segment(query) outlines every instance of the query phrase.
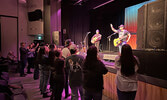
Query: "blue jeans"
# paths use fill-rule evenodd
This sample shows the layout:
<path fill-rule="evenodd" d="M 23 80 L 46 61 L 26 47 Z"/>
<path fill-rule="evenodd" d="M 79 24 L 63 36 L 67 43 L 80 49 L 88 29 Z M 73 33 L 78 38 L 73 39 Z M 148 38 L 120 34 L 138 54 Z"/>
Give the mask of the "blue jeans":
<path fill-rule="evenodd" d="M 78 100 L 79 95 L 78 97 L 78 91 L 79 91 L 81 99 L 82 100 L 84 100 L 83 89 L 83 87 L 81 86 L 78 86 L 74 87 L 70 87 L 71 89 L 71 100 Z"/>
<path fill-rule="evenodd" d="M 122 46 L 128 42 L 124 41 L 119 45 L 119 53 L 121 53 Z"/>
<path fill-rule="evenodd" d="M 132 91 L 126 92 L 120 91 L 117 87 L 117 90 L 118 100 L 135 100 L 136 92 L 137 91 Z"/>
<path fill-rule="evenodd" d="M 40 70 L 40 87 L 41 93 L 46 93 L 48 81 L 49 80 L 49 76 L 50 72 L 48 71 L 43 70 L 42 67 L 46 67 L 44 66 L 39 65 L 39 70 L 40 68 L 39 72 Z"/>
<path fill-rule="evenodd" d="M 85 95 L 84 100 L 93 100 L 91 99 L 96 100 L 102 100 L 102 91 L 97 92 L 93 92 L 87 91 L 85 89 Z"/>

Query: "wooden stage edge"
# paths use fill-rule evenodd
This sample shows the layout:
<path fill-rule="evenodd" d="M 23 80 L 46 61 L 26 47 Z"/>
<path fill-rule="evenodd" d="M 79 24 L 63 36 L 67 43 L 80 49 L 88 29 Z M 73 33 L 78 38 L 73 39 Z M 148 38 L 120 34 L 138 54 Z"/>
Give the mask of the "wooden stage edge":
<path fill-rule="evenodd" d="M 106 66 L 110 73 L 116 74 L 116 69 L 114 67 L 114 62 L 115 58 L 118 54 L 118 52 L 114 52 L 113 51 L 109 52 L 100 52 L 99 55 L 103 62 Z M 158 78 L 142 74 L 138 74 L 138 80 L 142 82 L 154 85 L 162 88 L 166 88 L 167 90 L 167 80 L 165 80 Z"/>
<path fill-rule="evenodd" d="M 148 76 L 140 74 L 138 74 L 138 87 L 136 95 L 135 100 L 167 100 L 167 80 L 164 80 L 153 77 Z M 103 61 L 107 68 L 109 72 L 107 74 L 103 76 L 104 80 L 104 86 L 103 95 L 104 95 L 111 99 L 112 100 L 118 100 L 117 93 L 116 85 L 115 83 L 116 73 L 116 69 L 114 67 L 114 62 L 111 62 L 103 60 Z"/>
<path fill-rule="evenodd" d="M 167 100 L 167 89 L 147 83 L 143 82 L 139 80 L 138 82 L 138 86 L 137 93 L 135 99 L 136 100 Z M 117 91 L 115 82 L 116 74 L 109 72 L 105 75 L 104 76 L 104 87 L 103 94 L 108 97 L 112 100 L 118 100 L 117 93 Z"/>

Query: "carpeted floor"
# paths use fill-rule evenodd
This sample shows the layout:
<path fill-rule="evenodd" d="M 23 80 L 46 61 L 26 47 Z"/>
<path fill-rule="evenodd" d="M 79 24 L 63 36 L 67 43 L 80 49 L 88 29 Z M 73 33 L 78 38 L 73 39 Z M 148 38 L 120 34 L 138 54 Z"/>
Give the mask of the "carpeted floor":
<path fill-rule="evenodd" d="M 26 77 L 19 77 L 19 74 L 17 73 L 11 73 L 9 74 L 10 80 L 10 82 L 21 82 L 22 85 L 26 95 L 27 100 L 50 100 L 50 97 L 46 98 L 42 98 L 42 95 L 40 94 L 39 85 L 39 78 L 38 80 L 34 80 L 33 78 L 33 74 L 27 74 Z M 64 91 L 63 89 L 62 100 L 71 100 L 71 97 L 69 97 L 66 99 L 64 99 Z M 110 99 L 105 96 L 104 95 L 102 100 L 112 100 Z M 48 89 L 49 91 L 49 86 L 47 87 Z M 18 100 L 18 98 L 16 99 Z M 80 100 L 80 98 L 78 99 Z M 70 91 L 70 88 L 69 89 Z"/>

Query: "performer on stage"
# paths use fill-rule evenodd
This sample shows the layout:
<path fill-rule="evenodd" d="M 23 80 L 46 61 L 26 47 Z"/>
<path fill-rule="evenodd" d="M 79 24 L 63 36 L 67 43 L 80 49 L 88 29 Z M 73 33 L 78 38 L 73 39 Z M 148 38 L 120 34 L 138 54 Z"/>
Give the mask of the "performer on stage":
<path fill-rule="evenodd" d="M 114 32 L 119 34 L 119 38 L 115 39 L 114 40 L 114 46 L 117 46 L 115 47 L 119 46 L 119 50 L 120 54 L 121 52 L 122 45 L 126 44 L 130 39 L 131 35 L 128 31 L 124 29 L 124 25 L 121 24 L 119 27 L 119 28 L 117 31 L 114 27 L 113 29 L 113 25 L 111 23 L 110 26 L 112 30 L 113 32 L 114 30 Z M 127 38 L 128 36 L 128 40 Z"/>
<path fill-rule="evenodd" d="M 98 29 L 97 28 L 96 33 L 91 39 L 91 43 L 95 45 L 97 49 L 98 50 L 99 50 L 99 46 L 102 35 L 100 34 Z"/>

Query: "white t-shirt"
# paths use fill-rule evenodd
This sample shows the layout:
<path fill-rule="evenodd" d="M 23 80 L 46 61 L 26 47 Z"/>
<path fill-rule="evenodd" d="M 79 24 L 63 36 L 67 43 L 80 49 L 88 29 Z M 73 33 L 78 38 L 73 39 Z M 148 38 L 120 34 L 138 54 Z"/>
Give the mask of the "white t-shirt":
<path fill-rule="evenodd" d="M 122 40 L 122 41 L 126 41 L 126 39 L 128 36 L 128 34 L 131 34 L 126 30 L 122 30 L 124 31 L 118 30 L 117 31 L 118 35 L 119 33 L 119 38 L 124 37 Z"/>
<path fill-rule="evenodd" d="M 62 55 L 65 59 L 66 58 L 71 55 L 70 50 L 66 47 L 62 49 Z"/>
<path fill-rule="evenodd" d="M 120 57 L 121 56 L 117 56 L 115 59 L 115 67 L 117 70 L 116 78 L 116 82 L 117 88 L 121 91 L 129 92 L 130 91 L 137 91 L 137 73 L 138 67 L 136 63 L 135 67 L 135 74 L 129 77 L 123 76 L 121 73 L 121 66 L 118 61 L 119 61 Z M 138 62 L 139 62 L 137 58 L 138 57 L 135 57 Z"/>

